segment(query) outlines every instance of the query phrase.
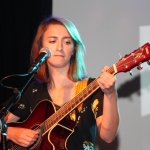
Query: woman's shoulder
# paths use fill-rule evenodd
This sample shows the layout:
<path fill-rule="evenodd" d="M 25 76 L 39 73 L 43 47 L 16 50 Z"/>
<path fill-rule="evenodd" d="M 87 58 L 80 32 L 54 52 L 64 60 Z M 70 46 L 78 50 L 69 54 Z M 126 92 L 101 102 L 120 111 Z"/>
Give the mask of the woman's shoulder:
<path fill-rule="evenodd" d="M 86 80 L 88 80 L 88 84 L 89 84 L 97 78 L 90 77 Z"/>
<path fill-rule="evenodd" d="M 25 91 L 33 91 L 35 89 L 41 90 L 39 89 L 43 90 L 41 89 L 45 90 L 47 88 L 47 84 L 45 83 L 39 82 L 35 80 L 32 80 L 27 86 L 25 89 Z"/>

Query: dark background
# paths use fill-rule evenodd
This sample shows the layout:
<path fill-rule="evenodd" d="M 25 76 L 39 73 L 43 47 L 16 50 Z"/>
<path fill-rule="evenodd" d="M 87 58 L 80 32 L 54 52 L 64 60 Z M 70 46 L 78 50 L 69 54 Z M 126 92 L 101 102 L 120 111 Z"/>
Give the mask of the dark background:
<path fill-rule="evenodd" d="M 31 46 L 39 24 L 44 18 L 52 14 L 52 0 L 0 0 L 0 79 L 12 74 L 26 74 L 30 66 L 30 54 Z M 17 87 L 18 88 L 23 86 L 26 81 L 24 77 L 13 77 L 13 78 L 6 79 L 4 83 L 9 86 Z M 8 89 L 4 88 L 1 85 L 0 90 L 0 103 L 4 102 L 5 101 L 13 94 L 13 90 Z"/>

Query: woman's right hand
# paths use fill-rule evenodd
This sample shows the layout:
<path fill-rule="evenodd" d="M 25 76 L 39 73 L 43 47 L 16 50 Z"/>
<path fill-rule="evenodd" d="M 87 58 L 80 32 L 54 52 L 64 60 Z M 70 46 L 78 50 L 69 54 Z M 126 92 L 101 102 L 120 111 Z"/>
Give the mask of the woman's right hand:
<path fill-rule="evenodd" d="M 28 147 L 34 143 L 37 139 L 39 135 L 39 132 L 34 130 L 24 128 L 12 127 L 8 127 L 7 132 L 7 139 L 8 139 L 19 145 L 24 147 Z"/>

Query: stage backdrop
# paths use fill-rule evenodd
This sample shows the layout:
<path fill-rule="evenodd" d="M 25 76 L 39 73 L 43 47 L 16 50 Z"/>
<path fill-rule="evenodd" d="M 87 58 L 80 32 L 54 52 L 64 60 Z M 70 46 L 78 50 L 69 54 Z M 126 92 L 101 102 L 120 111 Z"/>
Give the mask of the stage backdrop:
<path fill-rule="evenodd" d="M 0 80 L 5 77 L 12 74 L 26 74 L 30 66 L 30 52 L 33 40 L 39 24 L 45 17 L 51 15 L 52 9 L 52 0 L 28 0 L 30 1 L 24 0 L 14 0 L 16 1 L 8 0 L 0 0 Z M 5 85 L 10 86 L 12 86 L 18 88 L 23 87 L 27 81 L 24 77 L 19 77 L 21 78 L 15 77 L 17 78 L 10 78 L 6 80 Z M 2 88 L 2 85 L 0 88 L 0 104 L 8 99 L 13 94 L 13 90 Z"/>
<path fill-rule="evenodd" d="M 130 53 L 141 46 L 147 42 L 150 42 L 150 21 L 149 17 L 150 13 L 150 0 L 131 0 L 122 1 L 118 0 L 114 1 L 108 1 L 98 0 L 94 1 L 88 0 L 79 0 L 73 1 L 67 0 L 63 1 L 57 0 L 53 0 L 53 15 L 65 17 L 74 22 L 80 33 L 87 50 L 85 58 L 86 62 L 88 68 L 89 76 L 97 77 L 100 73 L 103 66 L 105 65 L 110 66 L 118 61 L 120 57 Z M 120 125 L 118 134 L 116 138 L 113 143 L 107 144 L 97 138 L 95 150 L 150 150 L 150 67 L 145 62 L 143 65 L 143 69 L 140 71 L 135 68 L 132 70 L 133 76 L 128 73 L 120 73 L 116 75 L 117 79 L 118 97 L 119 95 L 118 103 L 120 110 Z"/>

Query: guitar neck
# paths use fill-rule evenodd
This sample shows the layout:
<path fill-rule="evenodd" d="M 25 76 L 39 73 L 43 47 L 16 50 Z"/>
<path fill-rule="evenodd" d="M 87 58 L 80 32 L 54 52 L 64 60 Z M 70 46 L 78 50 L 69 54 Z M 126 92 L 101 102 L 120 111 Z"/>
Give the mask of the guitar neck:
<path fill-rule="evenodd" d="M 55 113 L 50 116 L 44 123 L 43 121 L 42 127 L 43 125 L 43 129 L 46 133 L 50 128 L 50 127 L 54 126 L 56 124 L 69 114 L 69 113 L 82 103 L 93 93 L 99 88 L 99 84 L 97 83 L 97 79 L 96 79 L 90 83 L 87 87 L 71 100 L 69 101 L 64 105 Z M 107 70 L 107 71 L 112 74 L 115 74 L 114 70 L 114 66 L 113 66 L 111 67 Z"/>

